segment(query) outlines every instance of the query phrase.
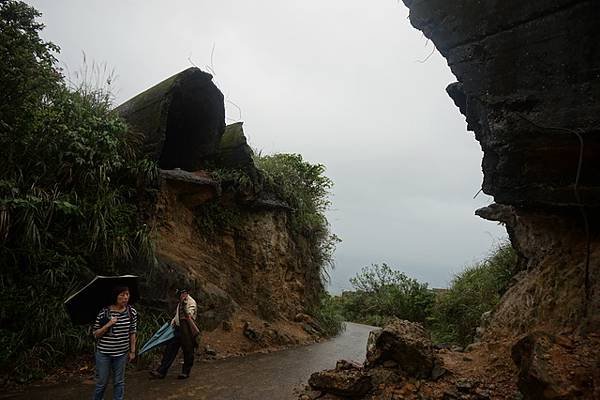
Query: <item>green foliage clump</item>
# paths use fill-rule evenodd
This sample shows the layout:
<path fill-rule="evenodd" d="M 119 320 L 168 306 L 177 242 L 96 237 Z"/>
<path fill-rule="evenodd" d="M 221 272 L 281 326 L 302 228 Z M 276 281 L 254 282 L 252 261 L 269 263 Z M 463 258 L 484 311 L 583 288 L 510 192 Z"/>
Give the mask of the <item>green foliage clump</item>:
<path fill-rule="evenodd" d="M 337 301 L 342 309 L 345 318 L 351 321 L 378 326 L 384 325 L 392 319 L 397 318 L 418 322 L 425 322 L 434 300 L 434 294 L 427 286 L 397 270 L 395 270 L 384 263 L 364 267 L 350 282 L 356 291 L 350 292 L 344 292 Z"/>
<path fill-rule="evenodd" d="M 306 161 L 298 154 L 276 154 L 264 156 L 259 155 L 254 158 L 257 166 L 264 174 L 264 189 L 273 192 L 293 209 L 289 222 L 292 231 L 306 239 L 310 249 L 309 253 L 313 263 L 324 281 L 328 280 L 327 267 L 333 267 L 333 255 L 336 245 L 341 241 L 336 235 L 331 233 L 325 212 L 330 205 L 329 195 L 334 183 L 324 175 L 325 166 L 321 164 L 312 164 Z"/>
<path fill-rule="evenodd" d="M 517 259 L 516 255 L 510 244 L 505 244 L 498 247 L 486 260 L 466 269 L 455 276 L 448 291 L 439 294 L 432 309 L 431 324 L 432 335 L 437 341 L 465 345 L 472 342 L 482 314 L 493 309 L 498 304 L 501 295 L 505 290 L 513 274 Z"/>
<path fill-rule="evenodd" d="M 125 123 L 112 111 L 108 93 L 84 85 L 70 89 L 55 64 L 56 46 L 40 39 L 38 33 L 44 27 L 34 20 L 41 14 L 24 3 L 16 1 L 0 2 L 0 142 L 3 154 L 0 160 L 0 335 L 3 345 L 0 351 L 0 369 L 17 369 L 26 379 L 68 355 L 89 347 L 92 342 L 83 328 L 71 326 L 61 302 L 77 287 L 95 275 L 119 273 L 121 268 L 134 259 L 154 262 L 154 254 L 149 228 L 143 223 L 137 204 L 145 195 L 145 182 L 156 178 L 156 167 L 137 153 L 140 138 L 130 133 Z"/>
<path fill-rule="evenodd" d="M 209 202 L 196 207 L 194 208 L 195 223 L 199 230 L 209 236 L 213 236 L 228 229 L 233 229 L 241 223 L 242 217 L 241 211 L 236 205 L 232 204 L 226 206 L 218 202 Z"/>
<path fill-rule="evenodd" d="M 237 192 L 246 193 L 252 192 L 257 190 L 258 183 L 243 169 L 225 168 L 215 168 L 210 170 L 211 177 L 221 184 L 226 189 L 231 188 Z"/>
<path fill-rule="evenodd" d="M 327 293 L 323 293 L 319 299 L 319 302 L 313 306 L 309 312 L 314 318 L 321 329 L 322 334 L 327 337 L 332 337 L 337 335 L 345 329 L 344 317 L 342 315 L 339 305 L 336 303 L 335 298 Z"/>

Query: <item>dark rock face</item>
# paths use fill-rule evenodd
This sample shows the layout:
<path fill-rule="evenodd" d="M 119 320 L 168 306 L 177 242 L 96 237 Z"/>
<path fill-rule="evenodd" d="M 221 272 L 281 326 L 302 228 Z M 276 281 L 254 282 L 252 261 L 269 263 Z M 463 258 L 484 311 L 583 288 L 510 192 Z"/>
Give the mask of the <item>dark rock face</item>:
<path fill-rule="evenodd" d="M 217 164 L 223 167 L 238 169 L 247 167 L 249 165 L 253 165 L 253 152 L 251 148 L 248 144 L 243 129 L 243 122 L 238 122 L 233 124 L 227 125 L 219 143 L 218 152 L 216 156 Z"/>
<path fill-rule="evenodd" d="M 600 206 L 600 86 L 600 29 L 597 22 L 600 15 L 600 3 L 592 0 L 473 1 L 467 0 L 403 0 L 410 9 L 410 22 L 433 41 L 448 63 L 459 82 L 448 87 L 448 92 L 467 119 L 468 129 L 474 131 L 484 153 L 482 165 L 484 174 L 483 191 L 494 196 L 496 202 L 524 206 L 562 206 L 582 203 L 591 206 Z"/>
<path fill-rule="evenodd" d="M 212 81 L 212 76 L 196 68 L 190 68 L 171 77 L 122 104 L 116 110 L 128 123 L 133 130 L 144 135 L 144 150 L 151 158 L 159 161 L 160 168 L 165 169 L 179 168 L 190 171 L 198 170 L 206 159 L 217 152 L 225 126 L 224 96 Z"/>
<path fill-rule="evenodd" d="M 398 364 L 398 368 L 405 372 L 410 376 L 422 378 L 430 377 L 434 366 L 434 360 L 433 347 L 428 334 L 420 324 L 402 320 L 397 320 L 381 329 L 370 333 L 367 345 L 367 366 L 372 367 L 383 364 L 389 360 L 393 360 Z"/>

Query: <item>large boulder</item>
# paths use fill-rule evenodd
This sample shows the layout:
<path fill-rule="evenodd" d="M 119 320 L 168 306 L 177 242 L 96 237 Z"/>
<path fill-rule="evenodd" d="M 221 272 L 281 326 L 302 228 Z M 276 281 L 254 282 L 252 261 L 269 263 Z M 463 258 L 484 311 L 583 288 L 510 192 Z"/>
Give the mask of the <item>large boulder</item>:
<path fill-rule="evenodd" d="M 116 110 L 127 122 L 133 131 L 144 135 L 144 152 L 152 159 L 158 161 L 161 169 L 172 169 L 179 168 L 189 171 L 199 170 L 206 160 L 217 153 L 225 127 L 224 96 L 212 81 L 212 75 L 193 67 L 178 73 L 120 105 Z"/>
<path fill-rule="evenodd" d="M 366 362 L 368 367 L 374 367 L 382 364 L 388 360 L 393 360 L 398 364 L 398 368 L 410 376 L 422 378 L 430 377 L 433 369 L 435 360 L 434 356 L 432 343 L 428 334 L 420 324 L 404 320 L 396 320 L 383 328 L 383 329 L 372 331 L 369 335 L 367 346 Z"/>
<path fill-rule="evenodd" d="M 349 362 L 343 361 L 338 361 L 335 369 L 327 370 L 313 373 L 309 379 L 309 385 L 315 390 L 330 394 L 347 398 L 360 398 L 366 394 L 372 387 L 371 378 L 365 374 L 362 368 Z"/>

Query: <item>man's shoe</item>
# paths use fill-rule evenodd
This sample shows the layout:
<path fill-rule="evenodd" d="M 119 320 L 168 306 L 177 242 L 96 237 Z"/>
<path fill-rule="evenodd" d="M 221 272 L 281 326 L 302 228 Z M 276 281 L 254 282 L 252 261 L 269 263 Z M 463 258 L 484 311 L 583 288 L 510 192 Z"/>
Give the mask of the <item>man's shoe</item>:
<path fill-rule="evenodd" d="M 165 378 L 165 375 L 155 370 L 154 370 L 150 372 L 150 375 L 152 379 L 161 379 Z"/>
<path fill-rule="evenodd" d="M 178 375 L 177 378 L 178 379 L 185 379 L 189 378 L 189 374 L 182 373 Z"/>

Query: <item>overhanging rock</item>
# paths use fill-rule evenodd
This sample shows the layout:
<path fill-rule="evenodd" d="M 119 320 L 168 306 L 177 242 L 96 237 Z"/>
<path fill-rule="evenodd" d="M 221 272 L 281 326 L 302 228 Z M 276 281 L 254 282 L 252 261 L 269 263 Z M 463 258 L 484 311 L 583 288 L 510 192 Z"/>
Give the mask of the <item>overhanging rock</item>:
<path fill-rule="evenodd" d="M 144 135 L 144 152 L 152 159 L 158 161 L 160 169 L 168 170 L 178 168 L 189 171 L 200 170 L 204 161 L 216 154 L 225 128 L 224 96 L 212 81 L 212 76 L 193 66 L 169 78 L 122 104 L 116 110 L 128 123 L 131 128 Z"/>
<path fill-rule="evenodd" d="M 594 0 L 540 0 L 518 1 L 495 0 L 483 1 L 461 0 L 403 0 L 410 9 L 410 22 L 432 40 L 459 81 L 449 86 L 447 91 L 466 118 L 469 130 L 474 131 L 484 153 L 482 164 L 484 176 L 483 191 L 493 196 L 498 203 L 520 206 L 548 206 L 569 207 L 579 205 L 600 207 L 600 55 L 599 2 Z"/>

